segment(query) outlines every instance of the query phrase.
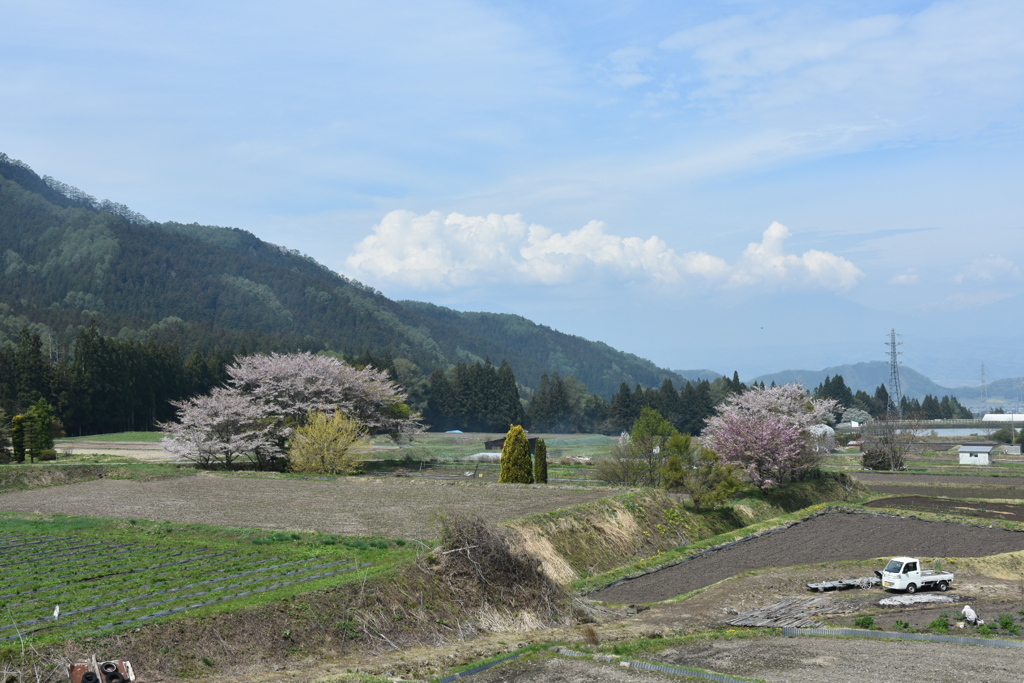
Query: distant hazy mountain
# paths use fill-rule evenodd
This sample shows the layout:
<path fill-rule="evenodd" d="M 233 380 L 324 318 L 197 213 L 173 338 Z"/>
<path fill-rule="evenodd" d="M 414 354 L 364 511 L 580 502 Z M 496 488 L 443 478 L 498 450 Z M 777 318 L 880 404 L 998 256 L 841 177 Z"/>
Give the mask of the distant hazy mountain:
<path fill-rule="evenodd" d="M 721 373 L 706 369 L 677 370 L 673 371 L 678 375 L 693 383 L 704 380 L 711 382 L 718 378 L 723 376 Z"/>
<path fill-rule="evenodd" d="M 890 365 L 881 361 L 873 361 L 829 367 L 819 370 L 788 370 L 759 376 L 753 381 L 780 384 L 799 382 L 809 389 L 813 389 L 824 381 L 827 376 L 842 375 L 846 384 L 852 391 L 863 390 L 872 395 L 879 385 L 888 385 L 890 377 Z M 900 381 L 903 394 L 908 397 L 921 399 L 928 394 L 940 396 L 954 393 L 951 389 L 940 386 L 924 375 L 906 366 L 900 366 Z"/>
<path fill-rule="evenodd" d="M 939 397 L 946 395 L 954 396 L 964 404 L 981 405 L 983 396 L 988 398 L 987 404 L 992 407 L 1005 403 L 1008 409 L 1020 403 L 1024 397 L 1024 378 L 1010 378 L 997 380 L 987 384 L 983 391 L 981 386 L 967 387 L 944 387 L 910 367 L 900 365 L 901 392 L 907 397 L 921 399 L 927 394 Z M 854 391 L 863 390 L 872 395 L 879 385 L 888 385 L 890 377 L 890 364 L 880 361 L 873 361 L 829 367 L 819 370 L 788 370 L 759 376 L 752 381 L 781 384 L 799 382 L 809 389 L 813 389 L 824 381 L 826 376 L 842 375 L 846 384 Z"/>

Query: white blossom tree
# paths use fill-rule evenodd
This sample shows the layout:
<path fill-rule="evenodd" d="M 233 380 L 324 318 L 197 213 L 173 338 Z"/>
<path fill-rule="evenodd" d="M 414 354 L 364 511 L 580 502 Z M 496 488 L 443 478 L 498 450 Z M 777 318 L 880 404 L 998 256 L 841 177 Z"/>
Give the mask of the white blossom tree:
<path fill-rule="evenodd" d="M 178 422 L 163 425 L 165 450 L 205 466 L 217 464 L 230 468 L 240 459 L 252 462 L 261 470 L 272 467 L 288 454 L 288 440 L 296 427 L 304 425 L 311 414 L 340 412 L 356 421 L 368 435 L 385 434 L 396 440 L 421 430 L 419 419 L 408 407 L 405 394 L 382 372 L 370 367 L 354 368 L 336 359 L 307 353 L 255 355 L 240 358 L 228 369 L 228 386 L 215 389 L 210 395 L 197 397 L 175 404 L 179 411 Z"/>
<path fill-rule="evenodd" d="M 788 384 L 780 387 L 760 388 L 755 386 L 742 394 L 731 396 L 718 410 L 718 414 L 708 419 L 701 438 L 704 445 L 718 452 L 726 462 L 740 466 L 753 484 L 763 490 L 784 485 L 798 478 L 818 464 L 820 457 L 813 427 L 827 421 L 837 409 L 837 401 L 830 399 L 813 399 L 800 384 Z"/>
<path fill-rule="evenodd" d="M 198 396 L 174 404 L 178 409 L 179 421 L 162 425 L 164 433 L 163 445 L 166 450 L 182 459 L 191 460 L 204 467 L 219 465 L 232 469 L 239 460 L 255 463 L 259 469 L 265 469 L 282 456 L 279 422 L 267 406 L 233 390 L 216 387 L 209 395 Z"/>

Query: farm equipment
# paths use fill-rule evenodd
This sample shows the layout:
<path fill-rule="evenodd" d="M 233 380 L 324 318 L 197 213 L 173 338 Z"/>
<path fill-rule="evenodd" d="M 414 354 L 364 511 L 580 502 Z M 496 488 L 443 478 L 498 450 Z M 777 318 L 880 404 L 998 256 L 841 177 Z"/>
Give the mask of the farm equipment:
<path fill-rule="evenodd" d="M 137 680 L 131 662 L 123 660 L 98 661 L 95 655 L 87 660 L 75 662 L 68 666 L 68 675 L 71 683 L 131 683 Z"/>
<path fill-rule="evenodd" d="M 954 573 L 936 570 L 922 570 L 920 559 L 911 557 L 893 557 L 881 572 L 876 572 L 881 580 L 883 589 L 890 590 L 903 590 L 909 593 L 913 593 L 922 588 L 935 588 L 941 591 L 946 591 L 954 579 Z"/>
<path fill-rule="evenodd" d="M 881 580 L 877 577 L 863 577 L 855 579 L 836 580 L 816 583 L 807 583 L 808 588 L 822 592 L 833 590 L 843 590 L 851 588 L 859 588 L 864 589 L 879 585 Z"/>

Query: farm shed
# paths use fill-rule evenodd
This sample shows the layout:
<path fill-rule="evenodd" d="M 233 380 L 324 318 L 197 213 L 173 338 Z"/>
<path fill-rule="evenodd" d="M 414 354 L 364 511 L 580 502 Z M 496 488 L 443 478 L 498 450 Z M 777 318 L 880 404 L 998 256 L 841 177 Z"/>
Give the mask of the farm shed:
<path fill-rule="evenodd" d="M 991 452 L 994 446 L 967 445 L 959 447 L 959 463 L 973 465 L 987 465 L 991 464 Z"/>

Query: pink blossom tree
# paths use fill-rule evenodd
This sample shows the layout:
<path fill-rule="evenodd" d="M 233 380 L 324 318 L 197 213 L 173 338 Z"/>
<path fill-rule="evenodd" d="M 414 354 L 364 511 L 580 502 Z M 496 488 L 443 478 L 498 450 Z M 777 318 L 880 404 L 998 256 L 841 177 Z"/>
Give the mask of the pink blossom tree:
<path fill-rule="evenodd" d="M 179 421 L 162 425 L 164 433 L 163 445 L 166 450 L 182 459 L 191 460 L 204 467 L 219 465 L 232 469 L 239 460 L 255 463 L 259 469 L 266 469 L 276 459 L 284 456 L 280 443 L 279 422 L 265 404 L 259 403 L 236 391 L 216 387 L 209 395 L 198 396 L 174 404 L 178 409 Z"/>
<path fill-rule="evenodd" d="M 387 374 L 369 366 L 357 369 L 334 358 L 305 352 L 293 354 L 252 355 L 241 358 L 227 368 L 229 388 L 271 407 L 274 412 L 289 424 L 303 424 L 310 412 L 333 413 L 336 409 L 355 419 L 371 434 L 386 434 L 396 438 L 419 431 L 422 427 L 405 402 L 407 398 L 400 388 L 388 378 Z"/>
<path fill-rule="evenodd" d="M 421 430 L 419 419 L 407 406 L 405 393 L 382 372 L 370 367 L 356 369 L 332 357 L 308 353 L 253 355 L 240 358 L 228 369 L 228 387 L 215 389 L 210 395 L 191 398 L 178 404 L 178 422 L 163 425 L 165 450 L 204 465 L 219 464 L 230 468 L 240 459 L 249 460 L 264 470 L 287 455 L 287 443 L 295 427 L 304 425 L 311 414 L 340 412 L 355 420 L 367 434 L 387 434 L 396 440 Z"/>
<path fill-rule="evenodd" d="M 755 387 L 741 394 L 730 397 L 718 410 L 718 414 L 708 419 L 702 438 L 704 445 L 718 452 L 725 461 L 741 467 L 753 484 L 763 490 L 784 485 L 798 478 L 818 464 L 820 457 L 812 427 L 826 422 L 838 407 L 837 401 L 829 399 L 812 399 L 800 384 L 789 384 L 779 387 L 763 388 Z"/>

